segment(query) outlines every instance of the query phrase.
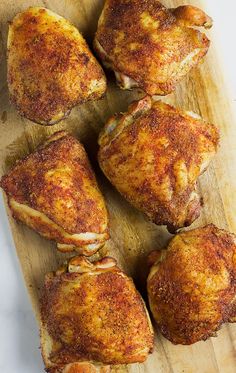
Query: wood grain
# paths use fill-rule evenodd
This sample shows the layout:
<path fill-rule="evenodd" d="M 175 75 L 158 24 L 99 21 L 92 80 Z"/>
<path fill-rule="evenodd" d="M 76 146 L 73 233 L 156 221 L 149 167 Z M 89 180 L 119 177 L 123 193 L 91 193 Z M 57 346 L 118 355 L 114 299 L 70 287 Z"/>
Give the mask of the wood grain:
<path fill-rule="evenodd" d="M 126 272 L 134 277 L 145 298 L 145 257 L 152 249 L 164 247 L 170 237 L 165 228 L 156 226 L 145 219 L 142 214 L 133 209 L 111 186 L 99 169 L 96 162 L 97 138 L 99 131 L 109 116 L 118 111 L 125 110 L 131 101 L 142 96 L 140 92 L 123 92 L 116 87 L 112 73 L 108 73 L 109 85 L 106 97 L 99 102 L 86 104 L 75 108 L 68 119 L 59 124 L 49 128 L 42 127 L 20 117 L 9 103 L 6 80 L 6 53 L 7 23 L 18 12 L 30 6 L 41 5 L 49 8 L 72 21 L 82 32 L 87 40 L 91 43 L 103 4 L 101 0 L 61 0 L 39 1 L 1 0 L 0 5 L 0 126 L 1 130 L 0 141 L 0 173 L 3 174 L 15 161 L 31 151 L 50 134 L 61 129 L 67 129 L 77 136 L 85 145 L 97 175 L 99 183 L 107 201 L 110 217 L 111 239 L 101 253 L 115 256 Z M 217 62 L 216 52 L 213 44 L 205 61 L 200 68 L 195 69 L 178 87 L 175 94 L 168 96 L 165 100 L 187 110 L 195 111 L 220 128 L 221 134 L 221 147 L 209 170 L 201 177 L 199 188 L 204 201 L 204 207 L 201 216 L 192 227 L 199 226 L 210 222 L 236 233 L 236 177 L 236 125 L 228 99 L 221 70 Z M 200 342 L 192 346 L 174 346 L 158 334 L 155 341 L 155 350 L 145 364 L 135 364 L 131 366 L 114 367 L 112 372 L 149 373 L 181 373 L 211 373 L 215 372 L 230 373 L 236 372 L 236 325 L 225 325 L 218 334 L 218 338 L 213 338 L 205 342 Z M 41 287 L 45 273 L 54 269 L 69 256 L 57 252 L 54 244 L 45 240 L 25 226 L 16 223 L 8 213 L 17 253 L 36 315 L 38 316 L 38 301 Z M 173 7 L 184 2 L 162 0 L 165 5 Z M 188 3 L 204 7 L 199 1 L 189 1 Z"/>

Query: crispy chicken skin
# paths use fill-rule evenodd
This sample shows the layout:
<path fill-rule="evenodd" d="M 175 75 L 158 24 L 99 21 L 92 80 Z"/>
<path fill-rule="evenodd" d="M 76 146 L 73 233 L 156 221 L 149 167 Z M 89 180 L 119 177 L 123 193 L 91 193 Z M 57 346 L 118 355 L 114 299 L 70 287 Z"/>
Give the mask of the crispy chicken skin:
<path fill-rule="evenodd" d="M 135 288 L 133 281 L 129 278 L 118 268 L 114 259 L 107 257 L 97 262 L 91 263 L 84 257 L 73 257 L 68 264 L 56 272 L 47 275 L 41 299 L 41 349 L 47 372 L 79 373 L 108 372 L 110 364 L 121 364 L 143 362 L 152 350 L 153 346 L 153 330 L 144 302 Z"/>
<path fill-rule="evenodd" d="M 103 197 L 97 186 L 96 180 L 85 151 L 81 143 L 65 131 L 61 131 L 54 134 L 41 146 L 33 153 L 17 163 L 1 180 L 0 184 L 7 194 L 9 206 L 15 218 L 21 221 L 48 239 L 55 240 L 60 251 L 69 251 L 76 250 L 85 255 L 91 255 L 101 247 L 109 237 L 107 230 L 108 221 L 107 212 Z"/>
<path fill-rule="evenodd" d="M 165 95 L 170 93 L 175 89 L 175 85 L 195 66 L 200 62 L 207 52 L 210 43 L 206 35 L 189 26 L 202 26 L 208 28 L 212 26 L 212 20 L 202 10 L 189 5 L 179 7 L 175 9 L 166 9 L 159 1 L 153 0 L 144 1 L 136 0 L 106 0 L 104 8 L 98 24 L 98 28 L 94 42 L 95 49 L 105 66 L 114 70 L 119 86 L 123 89 L 130 89 L 134 87 L 141 87 L 148 95 Z"/>
<path fill-rule="evenodd" d="M 216 151 L 219 137 L 217 129 L 212 125 L 207 123 L 195 114 L 179 110 L 160 101 L 154 101 L 148 96 L 143 99 L 130 105 L 127 113 L 117 115 L 111 118 L 105 126 L 99 137 L 99 163 L 104 173 L 111 182 L 126 199 L 138 209 L 144 212 L 154 223 L 167 226 L 170 231 L 189 225 L 199 216 L 201 206 L 199 197 L 196 191 L 196 182 L 199 176 L 207 167 Z"/>
<path fill-rule="evenodd" d="M 10 99 L 21 115 L 39 124 L 50 125 L 57 123 L 68 115 L 73 107 L 86 101 L 98 99 L 106 92 L 106 80 L 102 69 L 90 51 L 85 41 L 79 32 L 69 21 L 47 9 L 38 7 L 32 7 L 27 10 L 16 15 L 9 27 L 8 44 L 8 82 Z"/>
<path fill-rule="evenodd" d="M 167 249 L 156 253 L 156 262 L 155 255 L 151 254 L 151 260 L 155 262 L 150 272 L 147 282 L 149 304 L 155 320 L 162 334 L 174 344 L 192 344 L 215 335 L 223 322 L 236 322 L 236 236 L 212 225 L 181 233 L 173 238 Z"/>

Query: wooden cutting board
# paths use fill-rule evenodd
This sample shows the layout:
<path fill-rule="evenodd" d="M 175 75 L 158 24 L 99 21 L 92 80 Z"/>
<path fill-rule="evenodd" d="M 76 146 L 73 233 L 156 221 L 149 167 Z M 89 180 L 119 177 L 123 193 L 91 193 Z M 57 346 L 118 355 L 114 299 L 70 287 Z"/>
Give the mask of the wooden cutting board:
<path fill-rule="evenodd" d="M 115 84 L 113 74 L 108 73 L 109 87 L 105 98 L 97 102 L 92 102 L 75 108 L 68 119 L 52 127 L 42 127 L 20 117 L 9 103 L 6 79 L 6 44 L 8 24 L 15 14 L 31 6 L 45 6 L 68 19 L 79 28 L 90 44 L 92 40 L 103 4 L 103 0 L 52 0 L 46 1 L 0 0 L 0 129 L 0 174 L 4 173 L 20 158 L 34 150 L 36 146 L 51 134 L 59 130 L 66 129 L 76 135 L 85 145 L 95 170 L 109 209 L 111 240 L 102 251 L 102 255 L 108 254 L 114 256 L 127 273 L 133 276 L 145 298 L 145 257 L 152 249 L 164 247 L 170 236 L 164 227 L 159 227 L 147 221 L 145 217 L 129 205 L 112 187 L 99 170 L 96 160 L 98 134 L 107 119 L 116 112 L 125 111 L 129 103 L 135 99 L 142 97 L 143 93 L 137 92 L 121 91 Z M 212 223 L 236 233 L 236 176 L 236 124 L 234 120 L 224 84 L 221 70 L 217 62 L 215 47 L 212 45 L 205 62 L 191 73 L 178 87 L 175 93 L 163 99 L 184 109 L 194 111 L 219 127 L 221 132 L 221 147 L 212 165 L 200 180 L 199 187 L 205 206 L 200 217 L 191 228 Z M 215 372 L 230 373 L 236 372 L 236 325 L 225 325 L 215 338 L 189 346 L 174 346 L 157 332 L 154 352 L 144 364 L 135 364 L 131 366 L 121 366 L 113 368 L 112 372 L 149 373 L 211 373 Z M 38 318 L 38 300 L 45 273 L 57 268 L 69 255 L 58 253 L 54 244 L 42 238 L 31 230 L 13 220 L 8 213 L 17 252 L 24 276 L 26 285 L 30 294 L 35 312 Z M 182 1 L 163 0 L 164 4 L 171 7 L 181 5 Z M 188 1 L 188 3 L 200 6 L 204 9 L 204 5 L 196 1 Z"/>

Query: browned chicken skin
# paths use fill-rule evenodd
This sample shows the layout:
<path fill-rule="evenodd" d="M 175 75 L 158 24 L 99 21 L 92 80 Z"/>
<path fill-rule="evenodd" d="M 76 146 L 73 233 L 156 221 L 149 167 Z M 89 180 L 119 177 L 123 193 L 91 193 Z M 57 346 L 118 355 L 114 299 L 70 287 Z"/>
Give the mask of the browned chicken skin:
<path fill-rule="evenodd" d="M 65 131 L 61 131 L 54 134 L 41 146 L 33 153 L 17 163 L 2 179 L 0 184 L 7 194 L 9 206 L 15 218 L 21 221 L 48 239 L 55 240 L 59 250 L 64 251 L 71 251 L 75 249 L 79 252 L 88 256 L 94 254 L 105 242 L 109 237 L 107 229 L 108 221 L 107 213 L 103 197 L 98 188 L 95 178 L 85 151 L 81 143 Z"/>
<path fill-rule="evenodd" d="M 206 35 L 189 26 L 203 26 L 207 28 L 211 27 L 213 21 L 202 10 L 189 5 L 179 7 L 175 9 L 168 9 L 156 0 L 141 1 L 137 0 L 106 0 L 103 12 L 100 18 L 94 44 L 96 51 L 106 66 L 114 70 L 119 86 L 124 89 L 129 89 L 135 87 L 140 87 L 147 93 L 151 95 L 165 95 L 173 91 L 177 82 L 197 65 L 207 52 L 210 43 Z"/>
<path fill-rule="evenodd" d="M 156 253 L 156 259 L 152 252 L 151 259 L 155 263 L 151 269 L 148 279 L 147 284 L 150 307 L 161 333 L 174 344 L 191 344 L 215 335 L 223 322 L 236 322 L 236 236 L 224 230 L 219 229 L 213 225 L 178 234 L 172 239 L 167 249 Z"/>
<path fill-rule="evenodd" d="M 153 332 L 150 320 L 144 302 L 135 288 L 132 279 L 128 278 L 117 266 L 115 260 L 107 257 L 95 263 L 91 263 L 83 257 L 73 257 L 66 266 L 53 273 L 47 275 L 41 301 L 41 345 L 43 358 L 48 372 L 53 373 L 109 372 L 107 365 L 132 363 L 144 361 L 153 347 Z"/>
<path fill-rule="evenodd" d="M 128 112 L 112 117 L 106 125 L 99 138 L 99 163 L 104 173 L 111 182 L 126 199 L 137 208 L 144 212 L 155 223 L 161 225 L 167 225 L 171 231 L 191 224 L 200 214 L 200 201 L 196 189 L 196 182 L 200 174 L 204 171 L 215 154 L 219 138 L 217 129 L 212 125 L 207 123 L 195 114 L 179 110 L 160 101 L 154 101 L 148 96 L 143 99 L 130 105 Z"/>
<path fill-rule="evenodd" d="M 102 69 L 90 51 L 85 41 L 77 29 L 68 21 L 48 9 L 37 7 L 32 7 L 27 10 L 16 15 L 9 27 L 8 44 L 8 82 L 10 98 L 22 116 L 40 124 L 51 125 L 56 123 L 66 117 L 75 105 L 100 98 L 106 91 L 106 80 Z"/>

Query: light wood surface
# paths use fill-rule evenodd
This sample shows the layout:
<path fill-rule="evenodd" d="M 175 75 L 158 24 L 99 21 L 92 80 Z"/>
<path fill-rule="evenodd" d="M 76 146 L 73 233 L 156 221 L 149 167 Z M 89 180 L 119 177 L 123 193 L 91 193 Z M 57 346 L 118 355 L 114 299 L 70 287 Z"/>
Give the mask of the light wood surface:
<path fill-rule="evenodd" d="M 96 29 L 97 21 L 104 2 L 100 0 L 56 0 L 42 1 L 0 0 L 0 129 L 0 173 L 4 174 L 15 161 L 30 152 L 49 135 L 61 129 L 67 129 L 77 136 L 85 145 L 97 175 L 98 181 L 105 196 L 109 211 L 111 239 L 102 252 L 113 256 L 118 259 L 119 263 L 129 275 L 132 275 L 142 292 L 145 288 L 145 257 L 152 249 L 164 247 L 170 236 L 164 227 L 158 227 L 151 223 L 125 201 L 111 186 L 102 174 L 96 162 L 97 138 L 99 131 L 109 116 L 120 111 L 124 111 L 132 100 L 142 97 L 142 93 L 135 91 L 121 91 L 115 84 L 113 74 L 108 73 L 109 87 L 105 98 L 97 102 L 83 105 L 74 109 L 68 119 L 52 127 L 42 127 L 20 117 L 9 103 L 6 79 L 6 54 L 7 22 L 11 20 L 16 13 L 30 6 L 39 5 L 47 7 L 72 21 L 82 32 L 90 44 Z M 213 44 L 205 62 L 191 73 L 178 87 L 175 93 L 163 99 L 182 108 L 196 112 L 219 127 L 221 132 L 221 147 L 209 170 L 201 177 L 199 185 L 200 192 L 204 200 L 204 207 L 201 216 L 191 228 L 212 222 L 221 227 L 236 233 L 236 123 L 234 119 L 223 80 L 223 74 L 217 62 L 215 47 Z M 218 337 L 190 346 L 174 346 L 157 333 L 154 352 L 145 363 L 113 368 L 112 372 L 149 373 L 211 373 L 215 372 L 236 373 L 236 325 L 226 325 L 218 332 Z M 69 256 L 57 252 L 54 243 L 48 242 L 26 227 L 14 221 L 8 211 L 9 218 L 17 252 L 24 276 L 26 285 L 30 294 L 35 312 L 38 317 L 38 300 L 45 273 L 54 269 Z M 162 0 L 165 5 L 173 7 L 184 2 Z M 188 1 L 188 3 L 205 7 L 198 1 Z"/>

